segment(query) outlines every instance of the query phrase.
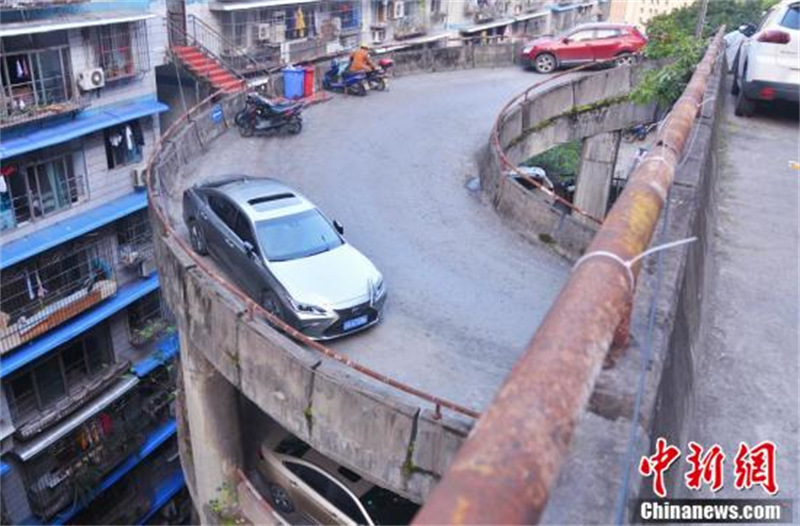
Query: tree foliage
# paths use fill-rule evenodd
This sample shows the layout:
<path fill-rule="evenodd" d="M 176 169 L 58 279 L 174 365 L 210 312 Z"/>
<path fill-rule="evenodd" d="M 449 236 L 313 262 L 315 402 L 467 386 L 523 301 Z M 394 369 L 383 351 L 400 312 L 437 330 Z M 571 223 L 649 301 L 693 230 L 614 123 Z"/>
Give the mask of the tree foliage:
<path fill-rule="evenodd" d="M 655 101 L 664 106 L 669 106 L 681 95 L 702 55 L 708 39 L 724 24 L 729 30 L 734 30 L 744 23 L 757 23 L 765 10 L 778 0 L 731 0 L 719 1 L 709 0 L 703 31 L 703 38 L 697 39 L 694 35 L 700 11 L 700 2 L 652 18 L 647 24 L 648 43 L 644 51 L 645 58 L 656 60 L 662 60 L 667 63 L 662 67 L 647 71 L 631 94 L 631 98 L 634 102 L 643 104 Z"/>

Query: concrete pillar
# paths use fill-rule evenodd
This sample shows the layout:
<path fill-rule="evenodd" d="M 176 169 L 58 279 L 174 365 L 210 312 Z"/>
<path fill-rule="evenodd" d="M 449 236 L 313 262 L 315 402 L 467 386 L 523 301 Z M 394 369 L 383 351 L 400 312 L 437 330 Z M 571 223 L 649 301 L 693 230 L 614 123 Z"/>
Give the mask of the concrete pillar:
<path fill-rule="evenodd" d="M 584 140 L 581 163 L 577 181 L 574 204 L 594 217 L 601 219 L 605 217 L 616 160 L 620 137 L 619 132 L 609 132 L 590 137 Z"/>
<path fill-rule="evenodd" d="M 210 513 L 208 503 L 214 499 L 224 499 L 225 495 L 220 490 L 226 482 L 235 488 L 233 474 L 235 469 L 242 466 L 241 431 L 238 404 L 238 392 L 186 338 L 181 338 L 181 363 L 188 430 L 191 438 L 191 459 L 184 459 L 183 466 L 193 466 L 193 476 L 187 476 L 187 480 L 192 480 L 197 484 L 192 493 L 196 498 L 195 505 L 200 515 L 202 524 L 215 524 L 218 519 Z"/>

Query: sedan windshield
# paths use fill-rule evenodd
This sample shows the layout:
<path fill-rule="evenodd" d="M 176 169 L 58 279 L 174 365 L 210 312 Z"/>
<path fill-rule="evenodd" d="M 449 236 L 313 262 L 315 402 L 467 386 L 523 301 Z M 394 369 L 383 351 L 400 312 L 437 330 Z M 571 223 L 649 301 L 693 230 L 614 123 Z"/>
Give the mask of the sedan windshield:
<path fill-rule="evenodd" d="M 313 209 L 300 213 L 256 223 L 257 236 L 266 257 L 270 261 L 277 262 L 303 258 L 324 252 L 340 246 L 344 243 L 328 222 L 317 210 Z"/>

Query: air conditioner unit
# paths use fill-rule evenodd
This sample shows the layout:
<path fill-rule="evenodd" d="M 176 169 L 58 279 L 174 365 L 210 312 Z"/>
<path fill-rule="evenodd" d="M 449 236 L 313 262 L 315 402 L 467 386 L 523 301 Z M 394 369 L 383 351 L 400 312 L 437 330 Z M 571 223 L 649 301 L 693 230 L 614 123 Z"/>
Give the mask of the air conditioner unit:
<path fill-rule="evenodd" d="M 79 72 L 77 79 L 78 85 L 82 91 L 88 91 L 101 88 L 105 85 L 105 76 L 103 68 L 95 68 Z"/>
<path fill-rule="evenodd" d="M 145 174 L 144 170 L 133 169 L 132 174 L 132 181 L 134 188 L 144 188 L 146 185 Z"/>
<path fill-rule="evenodd" d="M 283 43 L 286 38 L 286 23 L 272 23 L 271 26 L 271 37 L 269 40 L 274 43 Z"/>
<path fill-rule="evenodd" d="M 401 1 L 394 1 L 393 4 L 392 19 L 399 19 L 404 18 L 405 14 L 405 2 Z"/>
<path fill-rule="evenodd" d="M 257 24 L 257 39 L 260 41 L 270 41 L 272 36 L 272 26 L 269 24 Z"/>
<path fill-rule="evenodd" d="M 153 257 L 149 257 L 140 261 L 138 269 L 139 271 L 139 276 L 144 278 L 148 277 L 157 270 L 156 268 L 155 261 Z"/>

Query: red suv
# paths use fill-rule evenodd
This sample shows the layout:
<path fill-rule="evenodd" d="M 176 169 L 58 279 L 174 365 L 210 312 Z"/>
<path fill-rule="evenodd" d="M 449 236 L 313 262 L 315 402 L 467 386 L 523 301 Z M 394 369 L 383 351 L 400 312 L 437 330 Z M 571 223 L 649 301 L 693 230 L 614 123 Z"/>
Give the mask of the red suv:
<path fill-rule="evenodd" d="M 634 26 L 608 23 L 596 23 L 580 25 L 557 37 L 545 37 L 534 40 L 525 46 L 522 52 L 522 58 L 524 63 L 539 73 L 550 73 L 560 66 L 575 65 L 583 63 L 608 60 L 616 57 L 617 64 L 632 64 L 635 59 L 635 54 L 641 51 L 648 39 Z"/>

